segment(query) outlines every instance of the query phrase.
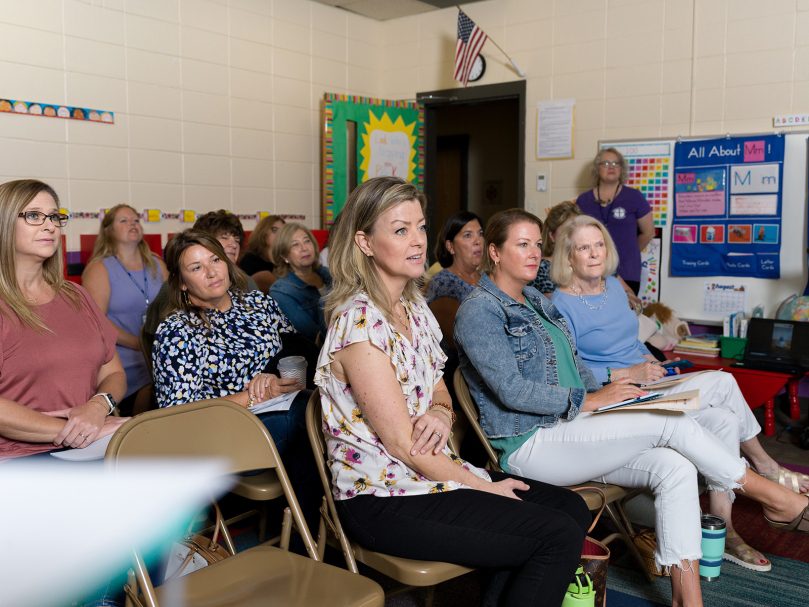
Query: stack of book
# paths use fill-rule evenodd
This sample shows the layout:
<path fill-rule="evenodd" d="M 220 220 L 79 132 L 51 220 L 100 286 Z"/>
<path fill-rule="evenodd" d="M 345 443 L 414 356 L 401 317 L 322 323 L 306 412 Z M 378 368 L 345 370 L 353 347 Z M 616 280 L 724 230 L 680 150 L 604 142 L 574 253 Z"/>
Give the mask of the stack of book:
<path fill-rule="evenodd" d="M 719 335 L 691 335 L 682 339 L 674 349 L 674 352 L 679 354 L 692 355 L 707 357 L 718 357 L 720 353 Z"/>

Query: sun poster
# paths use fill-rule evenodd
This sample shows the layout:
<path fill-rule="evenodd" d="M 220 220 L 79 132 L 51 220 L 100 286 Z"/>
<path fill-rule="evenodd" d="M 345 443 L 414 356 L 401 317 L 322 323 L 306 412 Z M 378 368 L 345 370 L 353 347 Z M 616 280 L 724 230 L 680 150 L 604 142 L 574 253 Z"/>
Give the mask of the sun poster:
<path fill-rule="evenodd" d="M 324 125 L 323 144 L 323 211 L 324 227 L 329 227 L 342 209 L 353 186 L 378 176 L 398 176 L 423 188 L 424 158 L 423 110 L 415 103 L 327 93 L 323 102 Z M 351 175 L 356 175 L 356 184 L 352 183 Z"/>
<path fill-rule="evenodd" d="M 671 239 L 671 276 L 732 276 L 776 279 L 780 277 L 780 262 L 783 166 L 785 144 L 782 135 L 756 135 L 752 136 L 682 141 L 675 145 L 674 212 Z"/>

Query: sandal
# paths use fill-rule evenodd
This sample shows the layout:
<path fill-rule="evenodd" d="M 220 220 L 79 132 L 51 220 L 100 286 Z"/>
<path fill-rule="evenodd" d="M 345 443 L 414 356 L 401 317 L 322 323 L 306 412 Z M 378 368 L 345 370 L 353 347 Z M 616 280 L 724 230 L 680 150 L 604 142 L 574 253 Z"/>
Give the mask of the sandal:
<path fill-rule="evenodd" d="M 764 517 L 767 523 L 774 528 L 783 531 L 793 531 L 795 532 L 809 535 L 809 505 L 807 505 L 800 514 L 791 521 L 787 522 L 781 522 L 773 521 L 766 517 Z"/>
<path fill-rule="evenodd" d="M 744 568 L 759 572 L 769 572 L 772 568 L 772 564 L 764 555 L 743 541 L 740 541 L 734 545 L 730 545 L 726 543 L 723 558 Z M 732 532 L 727 534 L 727 539 L 741 539 L 736 533 Z"/>
<path fill-rule="evenodd" d="M 789 490 L 799 494 L 805 494 L 808 492 L 801 492 L 800 483 L 809 483 L 809 475 L 798 472 L 779 466 L 777 473 L 767 474 L 759 473 L 761 476 L 781 485 Z"/>

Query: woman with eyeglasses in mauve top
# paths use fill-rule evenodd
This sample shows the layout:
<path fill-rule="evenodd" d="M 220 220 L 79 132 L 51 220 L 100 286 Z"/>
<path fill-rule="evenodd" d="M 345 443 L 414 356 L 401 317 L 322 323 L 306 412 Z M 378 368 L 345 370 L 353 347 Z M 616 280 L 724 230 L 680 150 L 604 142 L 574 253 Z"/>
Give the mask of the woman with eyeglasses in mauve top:
<path fill-rule="evenodd" d="M 0 185 L 0 460 L 36 455 L 62 447 L 84 448 L 97 439 L 112 433 L 128 418 L 109 417 L 117 400 L 122 398 L 126 389 L 126 377 L 116 349 L 117 331 L 83 288 L 64 280 L 61 241 L 68 216 L 60 211 L 57 193 L 45 183 L 34 180 L 17 180 Z"/>
<path fill-rule="evenodd" d="M 617 149 L 610 147 L 599 151 L 592 164 L 593 189 L 582 194 L 575 200 L 583 213 L 597 219 L 606 226 L 615 244 L 619 254 L 618 277 L 623 281 L 625 290 L 631 301 L 639 293 L 641 265 L 641 252 L 654 236 L 653 218 L 650 206 L 641 192 L 625 185 L 627 165 L 623 156 Z"/>

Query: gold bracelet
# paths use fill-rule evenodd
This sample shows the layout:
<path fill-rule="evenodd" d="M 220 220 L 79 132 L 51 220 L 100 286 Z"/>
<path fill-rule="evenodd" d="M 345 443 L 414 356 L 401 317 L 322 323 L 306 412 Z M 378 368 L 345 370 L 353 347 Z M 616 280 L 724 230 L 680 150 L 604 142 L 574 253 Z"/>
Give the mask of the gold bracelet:
<path fill-rule="evenodd" d="M 448 403 L 438 401 L 434 401 L 430 406 L 430 409 L 437 407 L 441 408 L 449 417 L 450 421 L 450 425 L 454 425 L 456 419 L 456 415 L 451 405 Z"/>
<path fill-rule="evenodd" d="M 253 406 L 255 404 L 255 400 L 253 396 L 248 392 L 248 397 L 247 406 L 248 408 Z"/>

